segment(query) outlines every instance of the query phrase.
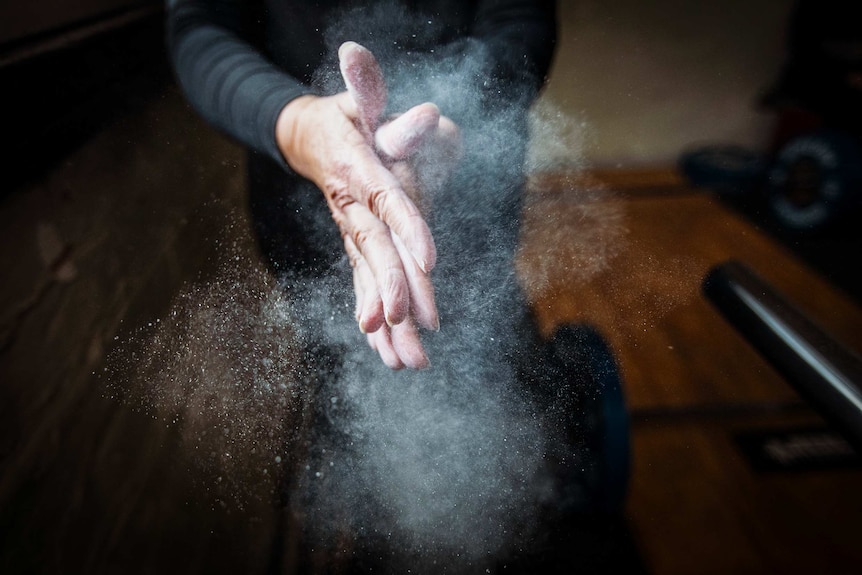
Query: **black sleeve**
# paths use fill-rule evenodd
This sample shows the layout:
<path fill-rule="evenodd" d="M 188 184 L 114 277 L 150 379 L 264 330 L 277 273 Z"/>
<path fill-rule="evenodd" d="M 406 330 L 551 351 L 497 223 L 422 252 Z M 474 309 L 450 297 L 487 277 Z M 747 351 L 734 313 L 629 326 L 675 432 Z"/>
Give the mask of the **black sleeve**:
<path fill-rule="evenodd" d="M 556 5 L 555 0 L 484 0 L 479 3 L 472 33 L 486 52 L 485 57 L 488 63 L 488 89 L 514 100 L 524 99 L 527 104 L 534 99 L 546 80 L 556 46 L 557 36 Z"/>
<path fill-rule="evenodd" d="M 275 127 L 278 114 L 289 101 L 312 90 L 270 63 L 253 45 L 254 32 L 248 25 L 251 0 L 168 0 L 166 26 L 169 54 L 178 82 L 192 105 L 207 121 L 244 144 L 268 155 L 282 165 L 287 166 L 276 144 Z"/>
<path fill-rule="evenodd" d="M 475 4 L 469 28 L 434 52 L 447 67 L 461 70 L 463 74 L 457 91 L 453 90 L 451 94 L 443 92 L 441 101 L 435 101 L 445 113 L 464 126 L 480 119 L 476 113 L 495 115 L 505 110 L 524 110 L 532 104 L 546 81 L 556 47 L 557 35 L 556 2 L 552 0 L 481 0 Z"/>

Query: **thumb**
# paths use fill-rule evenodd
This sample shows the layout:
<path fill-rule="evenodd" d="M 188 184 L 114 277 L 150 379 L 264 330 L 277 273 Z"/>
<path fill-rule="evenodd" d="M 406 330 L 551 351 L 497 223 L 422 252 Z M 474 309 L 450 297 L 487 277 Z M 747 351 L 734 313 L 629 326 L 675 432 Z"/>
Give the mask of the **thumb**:
<path fill-rule="evenodd" d="M 382 72 L 376 59 L 370 51 L 355 42 L 345 42 L 338 50 L 340 70 L 348 91 L 356 104 L 360 121 L 367 130 L 368 134 L 373 134 L 376 129 L 380 118 L 386 106 L 387 94 L 385 83 Z"/>

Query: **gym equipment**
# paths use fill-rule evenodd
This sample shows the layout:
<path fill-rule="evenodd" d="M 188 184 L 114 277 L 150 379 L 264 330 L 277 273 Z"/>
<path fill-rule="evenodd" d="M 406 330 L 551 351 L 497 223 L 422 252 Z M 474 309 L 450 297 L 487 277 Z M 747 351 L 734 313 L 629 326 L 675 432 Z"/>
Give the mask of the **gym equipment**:
<path fill-rule="evenodd" d="M 766 195 L 770 213 L 783 228 L 796 232 L 815 231 L 822 230 L 859 205 L 862 197 L 862 149 L 856 139 L 846 133 L 835 130 L 821 130 L 793 138 L 781 148 L 771 167 Z"/>
<path fill-rule="evenodd" d="M 680 169 L 689 181 L 696 186 L 714 190 L 719 193 L 735 195 L 753 192 L 761 184 L 767 172 L 766 162 L 760 155 L 739 146 L 728 146 L 712 145 L 684 153 L 680 160 Z"/>
<path fill-rule="evenodd" d="M 862 146 L 857 138 L 843 131 L 824 129 L 796 136 L 783 145 L 772 159 L 736 146 L 709 146 L 683 154 L 680 159 L 679 168 L 692 185 L 712 190 L 720 194 L 737 197 L 762 193 L 769 215 L 783 230 L 793 233 L 814 233 L 822 231 L 857 212 L 862 205 Z"/>
<path fill-rule="evenodd" d="M 734 146 L 711 146 L 681 155 L 679 168 L 693 185 L 714 190 L 724 195 L 724 199 L 744 195 L 756 201 L 755 214 L 763 207 L 774 224 L 793 235 L 823 232 L 838 222 L 859 214 L 862 195 L 862 93 L 859 82 L 862 65 L 862 31 L 855 16 L 858 9 L 854 3 L 845 1 L 797 0 L 788 23 L 786 57 L 775 81 L 757 101 L 758 107 L 777 115 L 768 151 L 761 156 Z"/>
<path fill-rule="evenodd" d="M 576 418 L 589 454 L 587 467 L 591 469 L 587 474 L 588 508 L 595 511 L 615 513 L 621 511 L 626 495 L 630 466 L 629 414 L 626 408 L 622 381 L 613 352 L 597 328 L 587 324 L 570 324 L 559 327 L 552 338 L 553 359 L 571 379 L 576 388 L 570 391 L 579 397 L 580 413 L 571 415 Z"/>
<path fill-rule="evenodd" d="M 703 281 L 703 293 L 725 318 L 797 391 L 862 454 L 862 359 L 823 331 L 749 268 L 740 262 L 730 261 L 712 268 Z"/>

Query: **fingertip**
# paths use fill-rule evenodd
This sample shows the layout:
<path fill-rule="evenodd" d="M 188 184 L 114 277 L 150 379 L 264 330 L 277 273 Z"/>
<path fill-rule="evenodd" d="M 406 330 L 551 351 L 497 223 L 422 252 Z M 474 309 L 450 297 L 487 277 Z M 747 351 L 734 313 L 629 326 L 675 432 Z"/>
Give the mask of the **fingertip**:
<path fill-rule="evenodd" d="M 402 363 L 409 369 L 420 370 L 430 367 L 430 361 L 419 341 L 413 342 L 395 341 L 396 337 L 393 333 L 393 348 Z"/>
<path fill-rule="evenodd" d="M 420 350 L 415 351 L 417 352 L 404 354 L 407 356 L 401 356 L 401 360 L 406 367 L 416 370 L 423 370 L 430 367 L 430 361 L 426 354 Z"/>
<path fill-rule="evenodd" d="M 420 105 L 421 115 L 421 124 L 424 129 L 429 129 L 438 127 L 439 125 L 441 115 L 439 107 L 436 104 L 429 102 Z"/>
<path fill-rule="evenodd" d="M 431 367 L 430 359 L 429 361 L 428 357 L 423 355 L 422 359 L 412 368 L 418 370 L 425 370 Z"/>
<path fill-rule="evenodd" d="M 420 305 L 418 300 L 414 299 L 413 313 L 417 321 L 422 328 L 436 332 L 440 330 L 439 317 L 435 305 L 432 304 L 430 308 Z"/>
<path fill-rule="evenodd" d="M 404 369 L 405 365 L 394 350 L 391 343 L 383 332 L 375 332 L 367 336 L 369 345 L 380 357 L 384 364 L 393 371 L 399 371 Z"/>
<path fill-rule="evenodd" d="M 389 338 L 389 334 L 383 331 L 376 331 L 367 335 L 367 339 L 370 347 L 375 351 L 386 366 L 394 371 L 401 371 L 405 366 L 400 358 L 393 348 Z"/>
<path fill-rule="evenodd" d="M 409 290 L 407 286 L 407 280 L 402 271 L 392 274 L 383 293 L 387 294 L 383 299 L 383 309 L 385 321 L 390 327 L 401 323 L 406 319 L 409 308 Z"/>
<path fill-rule="evenodd" d="M 439 109 L 434 103 L 425 103 L 414 107 L 379 128 L 375 134 L 375 144 L 379 151 L 389 158 L 395 160 L 401 160 L 412 156 L 437 129 L 441 118 Z"/>
<path fill-rule="evenodd" d="M 404 319 L 403 315 L 393 311 L 385 306 L 384 307 L 384 312 L 385 322 L 390 328 L 395 326 L 401 323 Z"/>
<path fill-rule="evenodd" d="M 436 266 L 436 248 L 432 235 L 423 220 L 425 229 L 414 235 L 409 243 L 399 238 L 422 272 L 427 275 Z"/>
<path fill-rule="evenodd" d="M 373 301 L 366 301 L 358 319 L 359 327 L 362 332 L 368 334 L 376 332 L 385 322 L 382 303 L 378 298 Z"/>
<path fill-rule="evenodd" d="M 344 58 L 348 51 L 358 48 L 363 48 L 361 45 L 353 41 L 346 41 L 339 46 L 338 53 L 339 58 Z"/>
<path fill-rule="evenodd" d="M 408 321 L 392 329 L 390 333 L 390 338 L 394 352 L 407 367 L 418 370 L 426 368 L 430 366 L 430 361 L 420 341 L 418 332 L 415 325 L 412 321 Z"/>
<path fill-rule="evenodd" d="M 422 271 L 427 275 L 436 266 L 436 248 L 432 240 L 424 249 L 420 249 L 415 252 L 413 252 L 414 258 Z"/>
<path fill-rule="evenodd" d="M 365 333 L 374 333 L 378 331 L 384 324 L 385 320 L 382 314 L 376 314 L 369 316 L 363 317 L 363 321 L 360 327 L 365 329 Z"/>
<path fill-rule="evenodd" d="M 427 274 L 433 269 L 433 265 L 429 263 L 425 257 L 419 256 L 414 254 L 414 258 L 417 264 L 423 273 Z"/>

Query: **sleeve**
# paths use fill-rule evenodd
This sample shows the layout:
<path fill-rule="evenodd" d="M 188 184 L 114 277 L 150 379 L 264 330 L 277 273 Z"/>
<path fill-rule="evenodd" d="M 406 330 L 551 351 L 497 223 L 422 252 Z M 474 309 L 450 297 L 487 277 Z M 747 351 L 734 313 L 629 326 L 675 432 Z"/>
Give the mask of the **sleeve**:
<path fill-rule="evenodd" d="M 552 0 L 480 0 L 477 5 L 472 25 L 466 37 L 456 40 L 441 49 L 443 55 L 462 59 L 466 62 L 481 62 L 479 66 L 467 66 L 477 72 L 473 79 L 475 91 L 481 98 L 484 109 L 492 112 L 497 108 L 514 106 L 527 107 L 533 102 L 546 81 L 556 47 L 557 35 L 556 2 Z"/>
<path fill-rule="evenodd" d="M 481 44 L 488 62 L 488 81 L 490 90 L 509 92 L 510 97 L 532 101 L 546 81 L 556 46 L 557 36 L 556 5 L 555 0 L 485 0 L 479 3 L 472 35 Z"/>
<path fill-rule="evenodd" d="M 288 102 L 301 95 L 312 93 L 312 89 L 278 69 L 256 49 L 253 40 L 255 31 L 246 23 L 254 20 L 249 0 L 168 0 L 166 29 L 169 57 L 179 84 L 191 104 L 208 122 L 245 145 L 270 156 L 286 169 L 287 165 L 276 143 L 275 126 L 279 113 Z"/>

